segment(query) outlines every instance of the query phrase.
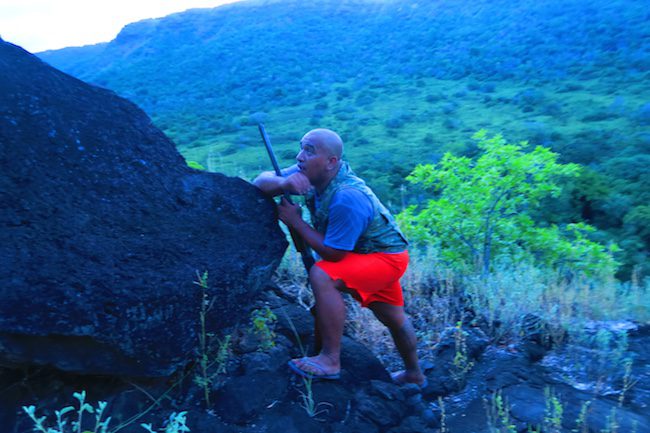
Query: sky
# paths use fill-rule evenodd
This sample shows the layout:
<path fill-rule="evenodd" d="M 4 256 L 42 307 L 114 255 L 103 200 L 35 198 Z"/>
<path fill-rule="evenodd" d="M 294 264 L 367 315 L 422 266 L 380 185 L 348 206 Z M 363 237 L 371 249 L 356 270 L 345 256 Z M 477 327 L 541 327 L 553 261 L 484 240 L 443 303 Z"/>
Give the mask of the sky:
<path fill-rule="evenodd" d="M 64 0 L 0 0 L 0 37 L 4 40 L 20 46 L 31 52 L 35 52 L 72 46 L 79 46 L 111 41 L 126 24 L 148 18 L 156 18 L 193 8 L 211 8 L 238 0 Z"/>

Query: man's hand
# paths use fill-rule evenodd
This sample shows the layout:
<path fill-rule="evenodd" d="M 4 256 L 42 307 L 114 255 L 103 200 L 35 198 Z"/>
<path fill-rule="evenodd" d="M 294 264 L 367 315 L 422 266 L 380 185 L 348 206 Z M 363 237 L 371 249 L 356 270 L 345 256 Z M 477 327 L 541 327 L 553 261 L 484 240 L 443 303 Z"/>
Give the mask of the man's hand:
<path fill-rule="evenodd" d="M 285 178 L 283 178 L 281 188 L 282 186 L 283 191 L 294 194 L 305 195 L 312 187 L 312 186 L 308 178 L 301 172 L 296 172 Z"/>
<path fill-rule="evenodd" d="M 279 219 L 289 227 L 296 227 L 296 225 L 303 221 L 301 216 L 302 210 L 299 205 L 290 203 L 283 197 L 280 202 L 278 206 L 278 213 Z"/>
<path fill-rule="evenodd" d="M 290 203 L 283 197 L 277 208 L 279 219 L 303 238 L 305 242 L 325 260 L 336 262 L 342 260 L 348 252 L 330 247 L 324 245 L 324 236 L 304 221 L 301 215 L 301 209 L 299 205 Z"/>

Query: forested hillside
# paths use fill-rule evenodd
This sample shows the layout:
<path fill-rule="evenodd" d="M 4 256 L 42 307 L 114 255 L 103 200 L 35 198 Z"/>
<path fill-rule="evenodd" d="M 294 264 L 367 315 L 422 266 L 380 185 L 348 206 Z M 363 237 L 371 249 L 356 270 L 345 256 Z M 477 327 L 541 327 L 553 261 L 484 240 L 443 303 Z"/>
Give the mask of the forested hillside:
<path fill-rule="evenodd" d="M 560 161 L 582 164 L 581 175 L 571 180 L 560 198 L 547 203 L 537 218 L 549 225 L 583 221 L 600 229 L 593 237 L 602 243 L 615 242 L 621 247 L 622 277 L 629 277 L 634 267 L 647 266 L 650 240 L 650 47 L 650 10 L 645 1 L 625 0 L 512 1 L 498 0 L 392 1 L 384 2 L 323 0 L 319 1 L 246 1 L 209 10 L 199 9 L 127 25 L 114 40 L 106 44 L 39 53 L 40 58 L 79 78 L 113 90 L 139 104 L 174 141 L 186 159 L 198 162 L 208 169 L 249 178 L 269 167 L 255 124 L 264 121 L 282 164 L 290 164 L 302 133 L 319 125 L 337 130 L 347 144 L 346 155 L 356 169 L 396 211 L 418 200 L 421 193 L 404 180 L 417 163 L 436 163 L 446 151 L 473 157 L 478 150 L 472 136 L 479 128 L 502 134 L 511 142 L 526 140 L 532 145 L 543 145 L 560 154 Z"/>

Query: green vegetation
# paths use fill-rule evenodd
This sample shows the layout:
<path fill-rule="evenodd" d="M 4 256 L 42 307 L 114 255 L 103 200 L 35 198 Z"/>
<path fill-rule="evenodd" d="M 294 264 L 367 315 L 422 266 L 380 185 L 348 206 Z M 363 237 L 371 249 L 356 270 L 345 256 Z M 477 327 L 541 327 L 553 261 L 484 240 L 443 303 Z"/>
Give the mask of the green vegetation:
<path fill-rule="evenodd" d="M 152 424 L 140 424 L 144 429 L 151 433 L 177 433 L 190 432 L 190 428 L 186 426 L 186 412 L 181 412 L 179 413 L 172 413 L 169 418 L 165 426 L 164 430 L 153 430 Z"/>
<path fill-rule="evenodd" d="M 569 365 L 574 366 L 575 384 L 591 383 L 591 391 L 597 394 L 616 383 L 618 396 L 624 395 L 634 386 L 634 378 L 630 376 L 629 355 L 625 330 L 593 329 L 595 323 L 618 323 L 628 321 L 643 323 L 650 321 L 650 281 L 641 282 L 637 280 L 621 283 L 610 276 L 603 279 L 576 275 L 569 278 L 563 273 L 547 268 L 536 267 L 531 264 L 497 263 L 489 275 L 483 277 L 480 272 L 471 274 L 461 274 L 442 260 L 439 250 L 432 246 L 425 249 L 411 249 L 410 265 L 401 281 L 405 295 L 405 305 L 418 337 L 418 351 L 421 357 L 427 358 L 435 346 L 454 324 L 462 321 L 462 327 L 454 327 L 454 340 L 456 347 L 454 370 L 471 372 L 471 361 L 462 341 L 466 330 L 479 325 L 495 345 L 507 345 L 518 341 L 529 331 L 524 320 L 528 316 L 538 317 L 542 325 L 538 330 L 544 340 L 558 350 L 568 343 L 572 346 L 560 352 Z M 370 347 L 378 358 L 391 370 L 402 368 L 389 334 L 367 309 L 361 309 L 353 301 L 348 306 L 349 321 L 346 326 L 350 335 Z M 287 291 L 300 294 L 299 289 L 292 286 Z M 289 280 L 288 285 L 296 284 L 296 280 Z M 298 254 L 290 250 L 288 256 Z"/>
<path fill-rule="evenodd" d="M 562 420 L 564 412 L 564 409 L 560 400 L 552 389 L 547 387 L 544 391 L 545 399 L 545 409 L 544 414 L 543 429 L 542 431 L 550 433 L 560 433 L 563 431 L 562 426 Z"/>
<path fill-rule="evenodd" d="M 448 430 L 446 418 L 447 418 L 446 410 L 444 401 L 442 397 L 438 397 L 438 406 L 440 410 L 441 417 L 440 418 L 440 433 L 449 433 L 449 428 Z"/>
<path fill-rule="evenodd" d="M 328 402 L 318 402 L 315 400 L 312 386 L 314 378 L 300 377 L 304 387 L 304 391 L 300 390 L 299 391 L 301 402 L 299 403 L 309 417 L 321 421 L 318 416 L 328 413 L 329 409 L 334 406 Z M 284 309 L 281 310 L 291 329 L 295 339 L 295 341 L 298 345 L 301 355 L 303 358 L 308 356 L 307 351 L 301 340 L 300 336 L 291 318 Z"/>
<path fill-rule="evenodd" d="M 197 285 L 201 288 L 200 313 L 199 314 L 200 324 L 198 353 L 199 357 L 200 374 L 195 379 L 198 385 L 202 387 L 204 391 L 204 397 L 207 407 L 210 407 L 210 388 L 211 380 L 208 371 L 209 360 L 208 349 L 208 342 L 209 336 L 206 329 L 206 323 L 207 313 L 211 305 L 207 294 L 208 286 L 208 273 L 206 270 L 202 275 L 197 272 L 197 279 L 193 283 Z"/>
<path fill-rule="evenodd" d="M 110 88 L 140 105 L 175 142 L 190 166 L 249 179 L 269 168 L 255 124 L 264 121 L 281 165 L 293 164 L 301 135 L 313 127 L 329 127 L 340 133 L 346 144 L 345 157 L 393 211 L 403 211 L 401 220 L 413 243 L 411 264 L 403 280 L 407 310 L 417 331 L 420 352 L 427 354 L 450 324 L 457 324 L 454 365 L 460 377 L 472 367 L 466 348 L 464 327 L 481 325 L 493 342 L 508 344 L 526 332 L 522 319 L 528 314 L 539 318 L 545 339 L 555 344 L 574 343 L 575 365 L 584 365 L 588 382 L 617 384 L 620 405 L 634 385 L 624 331 L 585 332 L 587 322 L 629 320 L 650 321 L 650 228 L 650 87 L 650 45 L 648 16 L 640 1 L 624 0 L 585 2 L 581 0 L 518 3 L 501 0 L 482 0 L 440 8 L 436 2 L 401 3 L 319 1 L 313 2 L 240 3 L 208 12 L 195 11 L 128 26 L 106 47 L 44 53 L 42 58 L 82 79 Z M 389 336 L 366 311 L 351 305 L 352 334 L 372 348 L 387 367 L 399 364 Z M 278 275 L 298 286 L 296 297 L 307 306 L 310 302 L 298 254 L 289 250 Z M 509 432 L 516 428 L 500 392 L 489 402 L 492 431 Z M 549 392 L 542 430 L 558 430 L 566 417 L 560 400 Z M 260 309 L 252 316 L 254 332 L 272 348 L 274 319 Z M 306 380 L 301 402 L 311 417 L 319 410 Z M 575 423 L 580 432 L 586 431 L 590 405 L 585 403 Z M 481 131 L 473 142 L 467 139 L 478 130 L 503 131 L 508 140 Z M 447 431 L 444 402 L 440 399 L 441 431 Z M 616 413 L 610 413 L 607 431 L 617 431 Z M 586 364 L 579 349 L 593 353 Z"/>
<path fill-rule="evenodd" d="M 566 180 L 564 192 L 552 206 L 543 205 L 538 220 L 559 226 L 583 222 L 600 230 L 594 234 L 602 244 L 617 243 L 622 249 L 619 277 L 627 279 L 636 271 L 648 275 L 650 185 L 647 174 L 650 113 L 648 22 L 642 4 L 633 0 L 530 2 L 523 6 L 505 0 L 468 2 L 441 8 L 434 2 L 421 2 L 405 8 L 401 2 L 321 1 L 311 2 L 239 3 L 207 11 L 193 11 L 127 25 L 114 41 L 104 45 L 41 53 L 42 59 L 84 80 L 115 90 L 140 105 L 161 129 L 175 141 L 184 157 L 214 171 L 250 179 L 266 168 L 255 124 L 265 122 L 281 164 L 292 164 L 301 134 L 318 125 L 338 130 L 346 144 L 346 157 L 355 169 L 395 211 L 418 201 L 419 191 L 406 188 L 403 180 L 416 164 L 436 164 L 444 153 L 472 157 L 477 150 L 465 137 L 478 130 L 506 131 L 510 140 L 545 146 L 558 153 L 560 163 L 574 162 L 588 167 L 579 176 Z"/>
<path fill-rule="evenodd" d="M 330 408 L 334 406 L 328 402 L 315 402 L 312 387 L 313 378 L 303 378 L 302 379 L 305 391 L 299 391 L 301 400 L 300 406 L 303 408 L 309 417 L 319 420 L 318 416 L 328 413 Z"/>
<path fill-rule="evenodd" d="M 197 279 L 193 282 L 200 287 L 201 291 L 199 318 L 200 329 L 198 333 L 199 341 L 197 352 L 198 358 L 197 362 L 199 369 L 194 378 L 194 382 L 203 389 L 205 403 L 207 408 L 211 407 L 210 390 L 216 377 L 226 372 L 226 364 L 229 358 L 231 336 L 229 335 L 222 340 L 215 338 L 215 335 L 207 332 L 206 324 L 207 316 L 215 300 L 210 300 L 207 293 L 208 289 L 208 272 L 204 271 L 201 275 L 197 270 Z M 216 340 L 217 348 L 213 347 Z"/>
<path fill-rule="evenodd" d="M 458 321 L 454 329 L 455 351 L 453 362 L 454 369 L 452 372 L 454 379 L 460 384 L 464 386 L 467 375 L 472 368 L 474 364 L 469 358 L 466 340 L 466 334 L 462 326 L 463 325 L 462 321 Z"/>
<path fill-rule="evenodd" d="M 486 411 L 489 433 L 517 433 L 517 429 L 510 417 L 507 399 L 504 398 L 501 391 L 497 390 L 489 399 L 490 400 L 484 398 L 484 404 Z"/>
<path fill-rule="evenodd" d="M 46 427 L 47 418 L 45 416 L 37 417 L 35 406 L 23 406 L 23 409 L 34 423 L 34 431 L 46 433 L 107 433 L 110 421 L 110 417 L 105 417 L 104 413 L 107 403 L 103 401 L 98 402 L 96 408 L 85 402 L 86 396 L 85 391 L 73 393 L 73 397 L 78 401 L 79 406 L 77 410 L 72 406 L 68 406 L 60 410 L 55 410 L 56 422 L 56 427 Z M 88 430 L 82 429 L 84 413 L 95 414 L 95 425 L 92 431 Z M 76 419 L 70 421 L 67 419 L 70 412 L 76 414 Z"/>
<path fill-rule="evenodd" d="M 193 168 L 199 170 L 205 170 L 205 167 L 199 163 L 195 161 L 190 161 L 192 160 L 188 161 L 187 162 L 188 167 Z"/>
<path fill-rule="evenodd" d="M 36 406 L 23 406 L 23 409 L 33 422 L 34 426 L 33 430 L 37 432 L 48 433 L 113 433 L 118 431 L 127 425 L 124 424 L 114 429 L 109 429 L 111 418 L 105 413 L 107 402 L 99 401 L 95 407 L 85 402 L 86 395 L 85 391 L 73 393 L 73 397 L 78 401 L 79 405 L 78 410 L 72 406 L 68 406 L 60 410 L 55 410 L 56 422 L 54 427 L 47 426 L 47 417 L 43 416 L 39 417 L 36 414 Z M 186 425 L 185 412 L 171 414 L 164 430 L 157 430 L 161 433 L 177 433 L 190 432 L 190 430 Z M 92 430 L 87 430 L 84 426 L 83 417 L 84 413 L 95 414 L 95 422 Z M 151 433 L 156 433 L 151 424 L 142 423 L 141 427 Z M 76 414 L 76 419 L 72 420 L 67 419 L 70 413 Z"/>
<path fill-rule="evenodd" d="M 580 433 L 589 433 L 587 422 L 587 418 L 590 412 L 590 406 L 592 403 L 591 401 L 587 401 L 582 404 L 578 418 L 576 421 L 576 428 L 573 432 Z"/>
<path fill-rule="evenodd" d="M 437 164 L 419 165 L 408 178 L 422 186 L 419 197 L 421 205 L 408 207 L 399 218 L 408 237 L 413 241 L 409 270 L 401 281 L 405 290 L 407 310 L 416 330 L 420 352 L 425 358 L 453 322 L 455 350 L 451 375 L 461 386 L 474 365 L 468 353 L 464 324 L 481 327 L 496 344 L 510 344 L 529 332 L 524 317 L 531 316 L 539 319 L 537 330 L 545 343 L 559 350 L 571 343 L 562 359 L 570 361 L 566 380 L 581 384 L 589 383 L 594 395 L 603 395 L 605 388 L 618 394 L 620 406 L 633 385 L 626 331 L 588 327 L 597 322 L 629 320 L 644 323 L 650 319 L 650 281 L 634 279 L 624 284 L 614 279 L 616 248 L 607 248 L 586 236 L 595 232 L 584 223 L 561 229 L 543 220 L 540 207 L 553 205 L 552 198 L 562 198 L 567 177 L 577 178 L 581 172 L 580 165 L 559 163 L 557 154 L 542 146 L 530 146 L 526 143 L 509 144 L 500 136 L 489 136 L 483 131 L 475 135 L 477 145 L 473 156 L 458 157 L 448 152 Z M 401 366 L 389 342 L 389 336 L 368 312 L 351 303 L 348 307 L 352 319 L 347 331 L 374 349 L 376 355 L 392 370 Z M 544 417 L 537 426 L 527 426 L 530 432 L 560 432 L 565 421 L 584 431 L 589 413 L 586 405 L 576 421 L 568 421 L 560 398 L 547 390 Z M 504 398 L 498 393 L 486 404 L 491 432 L 517 432 Z M 278 275 L 302 274 L 296 251 L 289 251 Z M 606 415 L 607 431 L 618 431 L 616 411 Z M 486 249 L 490 260 L 483 260 Z M 294 276 L 289 282 L 300 284 Z"/>
<path fill-rule="evenodd" d="M 251 314 L 251 318 L 254 333 L 259 337 L 259 350 L 263 351 L 267 351 L 275 347 L 275 339 L 276 335 L 274 331 L 274 328 L 277 321 L 277 317 L 268 306 L 261 309 L 256 309 Z"/>
<path fill-rule="evenodd" d="M 568 430 L 562 426 L 570 425 L 574 427 L 570 431 L 576 433 L 587 433 L 593 431 L 588 424 L 588 418 L 596 416 L 605 417 L 604 428 L 598 430 L 599 433 L 614 433 L 620 431 L 619 418 L 616 405 L 606 414 L 592 414 L 590 408 L 592 401 L 586 401 L 582 404 L 576 420 L 567 419 L 563 403 L 553 389 L 547 387 L 544 391 L 544 413 L 541 425 L 527 426 L 527 432 L 532 433 L 560 433 Z M 489 431 L 493 433 L 514 433 L 519 431 L 513 422 L 511 418 L 509 405 L 501 390 L 497 390 L 489 399 L 484 399 Z M 636 432 L 637 424 L 636 419 L 632 424 L 632 432 Z"/>
<path fill-rule="evenodd" d="M 437 165 L 418 165 L 407 178 L 411 182 L 438 191 L 436 198 L 428 200 L 421 210 L 415 204 L 409 207 L 399 216 L 408 238 L 421 244 L 439 245 L 442 256 L 450 265 L 464 272 L 478 266 L 484 276 L 490 272 L 495 261 L 507 259 L 512 263 L 534 263 L 551 268 L 608 275 L 615 270 L 616 263 L 609 251 L 597 243 L 586 238 L 585 234 L 595 230 L 584 223 L 569 224 L 561 230 L 557 225 L 542 227 L 532 219 L 532 214 L 541 206 L 542 200 L 550 196 L 556 197 L 562 192 L 558 182 L 562 177 L 577 176 L 578 165 L 556 163 L 558 156 L 545 147 L 537 146 L 529 153 L 524 150 L 529 143 L 509 144 L 499 135 L 488 137 L 484 130 L 474 135 L 479 153 L 476 158 L 460 157 L 447 153 Z"/>

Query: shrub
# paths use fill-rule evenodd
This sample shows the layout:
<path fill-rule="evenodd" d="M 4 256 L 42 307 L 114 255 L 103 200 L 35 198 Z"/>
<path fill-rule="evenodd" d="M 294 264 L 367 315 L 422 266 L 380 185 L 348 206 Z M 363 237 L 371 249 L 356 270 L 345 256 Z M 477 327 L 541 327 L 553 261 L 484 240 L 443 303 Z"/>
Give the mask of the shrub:
<path fill-rule="evenodd" d="M 397 129 L 402 128 L 405 124 L 408 118 L 408 116 L 403 113 L 399 112 L 394 112 L 384 123 L 385 127 L 391 129 Z"/>
<path fill-rule="evenodd" d="M 274 347 L 275 347 L 275 341 L 276 335 L 274 331 L 275 325 L 277 321 L 277 316 L 272 312 L 268 306 L 261 309 L 257 309 L 252 312 L 251 319 L 254 333 L 258 336 L 260 343 L 259 350 L 263 351 L 267 351 Z"/>
<path fill-rule="evenodd" d="M 635 116 L 637 121 L 640 125 L 650 125 L 650 103 L 646 103 L 640 107 Z"/>
<path fill-rule="evenodd" d="M 445 98 L 443 97 L 445 96 L 438 94 L 428 94 L 425 98 L 426 102 L 431 103 L 435 103 Z"/>
<path fill-rule="evenodd" d="M 587 234 L 595 230 L 585 224 L 570 224 L 562 228 L 555 226 L 544 227 L 535 223 L 530 215 L 546 197 L 558 197 L 561 191 L 558 180 L 563 177 L 575 177 L 578 173 L 578 165 L 556 163 L 558 155 L 539 145 L 529 153 L 524 150 L 528 143 L 509 144 L 499 135 L 488 137 L 486 131 L 479 131 L 474 137 L 482 154 L 474 159 L 446 154 L 436 166 L 430 164 L 418 165 L 406 179 L 413 183 L 437 190 L 437 197 L 428 200 L 424 206 L 410 206 L 397 217 L 413 241 L 422 243 L 439 242 L 443 259 L 459 269 L 480 269 L 483 276 L 490 272 L 494 259 L 508 257 L 513 260 L 522 260 L 554 268 L 560 267 L 577 271 L 607 275 L 613 272 L 617 266 L 610 250 L 588 239 Z"/>
<path fill-rule="evenodd" d="M 516 95 L 514 99 L 515 103 L 516 103 L 524 109 L 524 111 L 528 110 L 532 111 L 536 107 L 540 106 L 544 102 L 546 98 L 544 94 L 539 90 L 534 88 L 530 88 L 524 90 Z"/>
<path fill-rule="evenodd" d="M 451 130 L 456 130 L 460 128 L 461 124 L 460 120 L 456 118 L 448 117 L 446 117 L 443 121 L 443 125 L 446 129 Z"/>

